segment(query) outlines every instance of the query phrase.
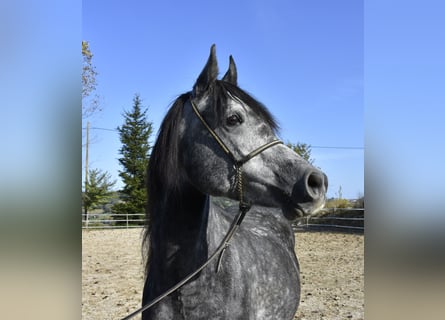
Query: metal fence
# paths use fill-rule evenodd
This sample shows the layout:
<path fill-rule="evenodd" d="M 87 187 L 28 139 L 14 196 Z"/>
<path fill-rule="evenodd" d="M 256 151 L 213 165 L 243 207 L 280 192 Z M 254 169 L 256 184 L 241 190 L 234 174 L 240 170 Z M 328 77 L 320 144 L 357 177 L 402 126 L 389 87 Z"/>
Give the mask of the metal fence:
<path fill-rule="evenodd" d="M 323 211 L 326 215 L 304 217 L 293 223 L 294 230 L 337 229 L 364 231 L 364 208 L 330 208 Z M 143 227 L 145 220 L 140 218 L 144 216 L 144 213 L 126 214 L 116 214 L 101 213 L 97 214 L 88 214 L 87 218 L 82 220 L 82 229 L 101 229 L 124 228 L 138 228 Z M 349 211 L 354 212 L 363 211 L 362 217 L 343 217 L 335 216 L 338 211 L 345 212 Z"/>
<path fill-rule="evenodd" d="M 124 214 L 116 214 L 101 213 L 97 214 L 88 214 L 86 218 L 83 216 L 82 223 L 82 229 L 100 229 L 123 228 L 136 228 L 143 227 L 145 220 L 140 218 L 144 216 L 144 213 Z"/>
<path fill-rule="evenodd" d="M 339 229 L 360 231 L 364 231 L 364 208 L 332 208 L 321 211 L 329 214 L 325 215 L 313 216 L 308 216 L 300 219 L 296 222 L 293 225 L 294 230 L 306 230 L 329 229 Z M 335 215 L 339 210 L 343 213 L 348 212 L 361 212 L 361 217 L 341 217 Z"/>

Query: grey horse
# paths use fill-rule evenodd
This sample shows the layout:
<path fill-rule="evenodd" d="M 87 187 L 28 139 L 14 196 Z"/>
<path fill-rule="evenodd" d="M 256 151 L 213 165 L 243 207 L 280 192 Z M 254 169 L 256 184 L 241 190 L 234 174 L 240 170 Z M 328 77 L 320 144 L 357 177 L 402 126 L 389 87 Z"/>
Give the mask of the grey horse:
<path fill-rule="evenodd" d="M 228 198 L 248 204 L 250 208 L 222 257 L 212 262 L 183 286 L 141 314 L 143 319 L 281 319 L 293 319 L 299 304 L 300 294 L 299 265 L 294 249 L 294 234 L 290 224 L 293 219 L 312 213 L 323 206 L 328 183 L 326 175 L 277 140 L 277 123 L 266 107 L 238 87 L 236 66 L 232 57 L 226 74 L 219 80 L 214 44 L 207 62 L 191 91 L 179 96 L 170 108 L 162 123 L 149 161 L 147 183 L 148 191 L 147 224 L 144 236 L 144 247 L 148 256 L 146 267 L 146 279 L 143 294 L 143 305 L 160 295 L 202 265 L 217 248 L 228 231 L 237 212 L 237 208 L 222 209 L 210 200 L 211 196 Z"/>

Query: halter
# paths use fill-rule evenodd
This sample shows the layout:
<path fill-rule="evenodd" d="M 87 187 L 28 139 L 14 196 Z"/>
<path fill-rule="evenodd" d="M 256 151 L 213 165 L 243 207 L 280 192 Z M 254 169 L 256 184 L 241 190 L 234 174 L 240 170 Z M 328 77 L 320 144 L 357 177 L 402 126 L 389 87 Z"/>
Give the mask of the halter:
<path fill-rule="evenodd" d="M 251 159 L 258 155 L 269 148 L 278 144 L 282 144 L 283 142 L 277 139 L 263 145 L 259 147 L 245 156 L 238 160 L 234 155 L 212 128 L 208 124 L 203 117 L 192 100 L 190 100 L 191 105 L 194 112 L 198 118 L 204 126 L 209 132 L 218 144 L 222 149 L 232 160 L 234 164 L 234 168 L 236 172 L 236 188 L 239 194 L 240 209 L 245 206 L 251 207 L 248 203 L 244 202 L 243 191 L 242 170 L 242 166 Z M 240 100 L 233 97 L 229 94 L 233 98 L 242 103 Z"/>
<path fill-rule="evenodd" d="M 208 124 L 203 117 L 192 100 L 191 98 L 190 101 L 193 111 L 201 122 L 225 153 L 230 157 L 233 162 L 233 166 L 235 170 L 235 183 L 239 198 L 239 212 L 235 217 L 229 230 L 215 252 L 208 258 L 206 262 L 174 286 L 169 289 L 161 295 L 146 304 L 137 310 L 123 318 L 120 320 L 128 320 L 140 313 L 148 309 L 166 297 L 180 288 L 206 267 L 219 255 L 216 270 L 217 273 L 220 268 L 224 252 L 230 244 L 231 239 L 242 222 L 246 214 L 251 209 L 251 204 L 244 201 L 243 178 L 242 166 L 251 159 L 273 146 L 284 143 L 280 140 L 276 139 L 259 147 L 240 159 L 238 160 L 217 134 Z M 243 102 L 238 99 L 233 97 L 228 93 L 230 97 L 241 103 Z"/>

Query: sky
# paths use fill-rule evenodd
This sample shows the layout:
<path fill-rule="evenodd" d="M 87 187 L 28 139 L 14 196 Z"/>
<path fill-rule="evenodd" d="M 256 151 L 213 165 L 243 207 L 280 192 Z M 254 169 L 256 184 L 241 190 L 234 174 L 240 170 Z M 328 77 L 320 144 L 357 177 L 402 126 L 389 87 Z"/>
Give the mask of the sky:
<path fill-rule="evenodd" d="M 116 128 L 124 123 L 123 112 L 131 109 L 135 93 L 140 95 L 144 107 L 148 108 L 147 117 L 153 124 L 155 134 L 151 137 L 153 143 L 160 124 L 168 108 L 178 95 L 190 90 L 208 58 L 210 46 L 215 43 L 221 76 L 228 67 L 229 55 L 233 55 L 237 65 L 239 86 L 250 93 L 269 108 L 280 124 L 280 138 L 286 142 L 302 142 L 311 145 L 314 164 L 325 172 L 329 179 L 328 197 L 356 198 L 364 194 L 364 156 L 363 33 L 363 1 L 352 0 L 330 1 L 323 0 L 309 1 L 280 0 L 276 1 L 140 1 L 82 1 L 82 39 L 89 42 L 97 72 L 97 91 L 103 111 L 88 119 L 91 124 L 89 156 L 89 167 L 107 171 L 117 182 L 115 189 L 123 187 L 117 172 L 122 169 L 118 163 L 120 143 Z"/>

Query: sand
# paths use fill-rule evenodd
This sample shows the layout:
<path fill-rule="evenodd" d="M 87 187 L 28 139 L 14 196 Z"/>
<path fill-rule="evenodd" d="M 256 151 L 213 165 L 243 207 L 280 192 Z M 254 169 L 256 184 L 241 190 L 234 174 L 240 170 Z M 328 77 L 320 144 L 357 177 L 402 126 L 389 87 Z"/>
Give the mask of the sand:
<path fill-rule="evenodd" d="M 309 320 L 327 319 L 331 320 L 364 319 L 364 234 L 358 234 L 327 232 L 296 232 L 296 251 L 300 262 L 302 287 L 301 292 L 300 306 L 294 319 Z M 125 230 L 118 229 L 108 230 L 82 230 L 82 319 L 86 320 L 113 319 L 120 319 L 140 307 L 144 280 L 141 249 L 141 239 L 142 229 L 137 228 Z M 140 319 L 139 315 L 133 319 Z"/>

